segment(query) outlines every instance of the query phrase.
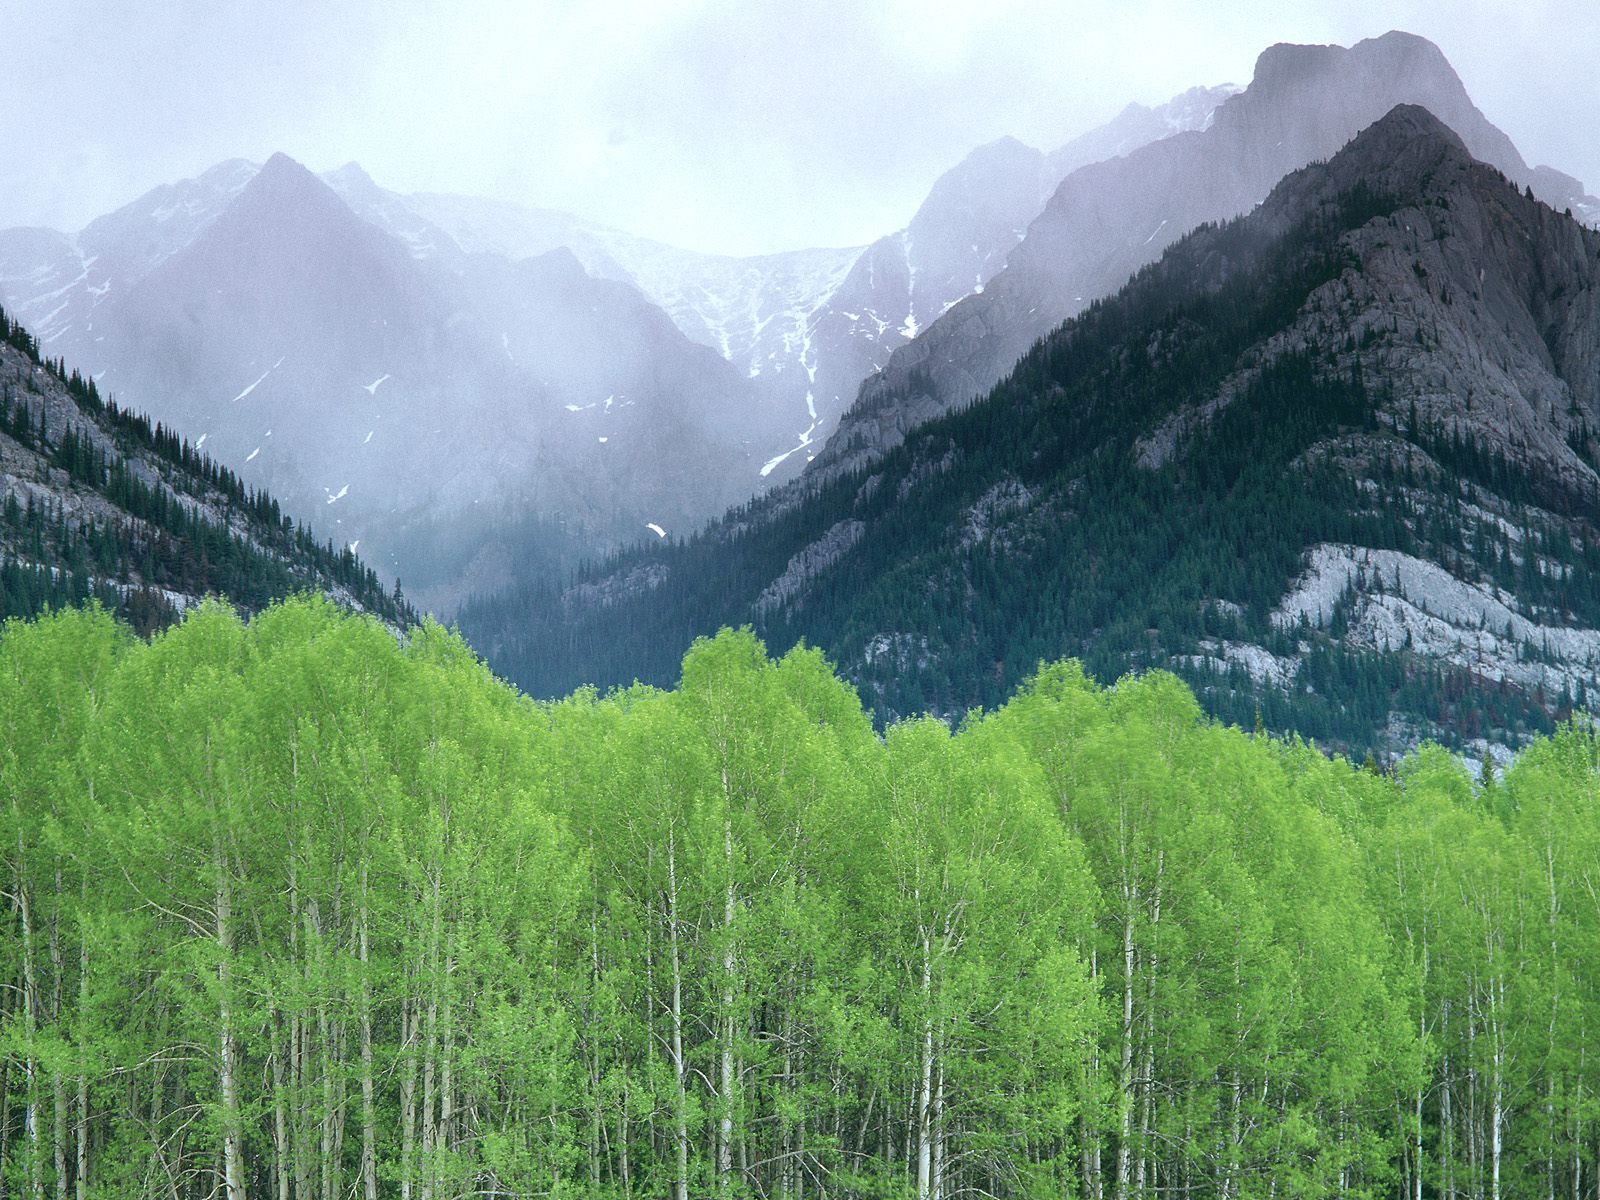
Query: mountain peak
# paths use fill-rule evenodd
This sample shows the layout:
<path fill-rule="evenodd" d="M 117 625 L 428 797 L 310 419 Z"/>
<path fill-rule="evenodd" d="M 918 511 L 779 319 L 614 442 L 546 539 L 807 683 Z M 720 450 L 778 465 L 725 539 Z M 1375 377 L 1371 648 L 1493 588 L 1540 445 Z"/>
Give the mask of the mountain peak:
<path fill-rule="evenodd" d="M 270 157 L 229 208 L 228 216 L 234 220 L 258 221 L 265 225 L 276 225 L 286 220 L 300 226 L 312 220 L 320 224 L 344 225 L 359 222 L 354 214 L 330 187 L 303 165 L 279 151 Z"/>
<path fill-rule="evenodd" d="M 1396 105 L 1384 116 L 1357 135 L 1341 154 L 1376 145 L 1386 147 L 1397 142 L 1408 143 L 1419 138 L 1438 138 L 1464 154 L 1468 151 L 1459 136 L 1426 107 L 1410 103 L 1401 103 Z"/>
<path fill-rule="evenodd" d="M 1321 168 L 1311 168 L 1306 172 L 1288 177 L 1274 191 L 1274 197 L 1299 194 L 1305 185 L 1345 190 L 1361 182 L 1391 193 L 1421 196 L 1440 175 L 1440 166 L 1450 163 L 1465 167 L 1474 160 L 1459 135 L 1425 107 L 1402 102 L 1353 138 Z"/>
<path fill-rule="evenodd" d="M 305 167 L 282 151 L 277 151 L 272 154 L 263 165 L 260 173 L 296 171 L 309 173 Z"/>
<path fill-rule="evenodd" d="M 1455 71 L 1441 49 L 1428 38 L 1402 30 L 1391 30 L 1381 35 L 1357 42 L 1347 51 L 1352 55 L 1369 57 L 1414 65 L 1422 65 L 1455 75 Z"/>
<path fill-rule="evenodd" d="M 1257 89 L 1269 89 L 1292 83 L 1327 69 L 1348 51 L 1337 45 L 1285 43 L 1272 44 L 1259 54 L 1254 68 L 1251 87 Z"/>
<path fill-rule="evenodd" d="M 321 178 L 337 190 L 375 191 L 378 187 L 371 177 L 358 162 L 353 160 L 333 170 L 324 173 Z"/>
<path fill-rule="evenodd" d="M 354 160 L 330 171 L 325 171 L 317 177 L 352 204 L 377 202 L 382 196 L 382 191 L 360 164 Z"/>
<path fill-rule="evenodd" d="M 546 252 L 522 260 L 517 264 L 521 270 L 553 284 L 569 286 L 589 277 L 579 258 L 568 246 L 558 246 Z"/>

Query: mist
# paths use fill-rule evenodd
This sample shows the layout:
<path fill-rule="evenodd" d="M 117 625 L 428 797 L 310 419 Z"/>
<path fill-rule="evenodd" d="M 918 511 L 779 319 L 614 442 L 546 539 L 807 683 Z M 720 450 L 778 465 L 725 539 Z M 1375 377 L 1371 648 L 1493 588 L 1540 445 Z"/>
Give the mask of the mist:
<path fill-rule="evenodd" d="M 1480 109 L 1511 136 L 1526 157 L 1600 183 L 1600 147 L 1586 131 L 1600 100 L 1591 51 L 1600 41 L 1600 16 L 1592 5 L 1393 2 L 1196 4 L 1159 0 L 1069 7 L 1037 0 L 998 0 L 982 6 L 892 0 L 864 6 L 841 1 L 713 0 L 663 5 L 641 0 L 531 4 L 506 0 L 245 4 L 192 0 L 122 5 L 9 3 L 0 5 L 11 51 L 0 87 L 0 225 L 34 224 L 72 230 L 149 188 L 238 155 L 260 161 L 279 149 L 320 171 L 355 159 L 388 188 L 472 193 L 564 210 L 677 245 L 728 253 L 760 253 L 813 245 L 857 245 L 904 224 L 935 177 L 975 146 L 1007 134 L 1047 150 L 1137 101 L 1155 104 L 1195 84 L 1247 83 L 1256 54 L 1273 41 L 1352 42 L 1399 26 L 1434 40 L 1453 63 Z"/>

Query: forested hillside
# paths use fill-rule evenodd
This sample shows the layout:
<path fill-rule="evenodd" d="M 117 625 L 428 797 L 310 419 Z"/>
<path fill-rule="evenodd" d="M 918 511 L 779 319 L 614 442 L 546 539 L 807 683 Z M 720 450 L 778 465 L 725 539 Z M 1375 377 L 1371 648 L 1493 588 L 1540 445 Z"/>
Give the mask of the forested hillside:
<path fill-rule="evenodd" d="M 74 610 L 0 630 L 0 837 L 7 907 L 0 953 L 0 1149 L 7 1195 L 318 1200 L 469 1196 L 726 1197 L 1587 1196 L 1596 1179 L 1600 938 L 1593 865 L 1600 860 L 1600 737 L 1569 725 L 1480 787 L 1443 751 L 1425 750 L 1388 775 L 1209 721 L 1181 682 L 1160 672 L 1099 688 L 1072 662 L 1041 669 L 999 710 L 948 728 L 917 719 L 877 736 L 857 697 L 813 650 L 771 659 L 748 632 L 696 643 L 677 687 L 533 703 L 495 680 L 459 640 L 430 625 L 401 643 L 378 621 L 303 598 L 244 622 L 214 603 L 145 642 L 97 610 Z"/>
<path fill-rule="evenodd" d="M 564 588 L 537 583 L 467 606 L 461 627 L 507 677 L 542 695 L 589 683 L 666 682 L 693 636 L 749 622 L 780 649 L 802 639 L 825 648 L 883 718 L 998 705 L 1040 661 L 1075 654 L 1102 683 L 1150 666 L 1183 673 L 1215 715 L 1390 757 L 1429 737 L 1472 752 L 1515 746 L 1583 706 L 1600 677 L 1600 441 L 1600 382 L 1600 237 L 1471 158 L 1457 137 L 1421 108 L 1399 106 L 1330 159 L 1288 176 L 1249 217 L 1196 229 L 1120 291 L 1043 339 L 982 401 L 919 426 L 877 463 L 777 491 L 677 545 L 648 545 L 593 567 Z"/>
<path fill-rule="evenodd" d="M 233 472 L 166 428 L 102 398 L 97 385 L 61 360 L 44 357 L 34 336 L 0 310 L 0 617 L 29 614 L 94 598 L 145 631 L 168 623 L 202 596 L 221 594 L 250 611 L 302 588 L 326 589 L 343 601 L 398 623 L 415 618 L 402 598 L 387 591 L 350 548 L 337 549 L 285 515 L 270 494 L 245 486 Z"/>

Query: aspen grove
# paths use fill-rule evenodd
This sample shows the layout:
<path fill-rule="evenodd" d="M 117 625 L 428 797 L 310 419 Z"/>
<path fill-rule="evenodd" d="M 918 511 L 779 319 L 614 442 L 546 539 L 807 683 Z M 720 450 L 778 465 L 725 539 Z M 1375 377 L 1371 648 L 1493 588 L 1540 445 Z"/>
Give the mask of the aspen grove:
<path fill-rule="evenodd" d="M 774 661 L 748 631 L 695 643 L 675 691 L 635 688 L 536 704 L 495 679 L 458 638 L 431 624 L 404 636 L 318 599 L 291 599 L 246 622 L 218 603 L 143 641 L 94 608 L 8 623 L 0 635 L 0 828 L 5 917 L 0 943 L 0 1184 L 7 1200 L 350 1200 L 515 1197 L 699 1198 L 1216 1197 L 1594 1197 L 1600 1148 L 1600 996 L 1600 738 L 1574 723 L 1479 781 L 1443 750 L 1425 749 L 1386 772 L 1208 721 L 1183 683 L 1159 672 L 1100 687 L 1071 662 L 1044 667 L 998 712 L 898 724 L 882 735 L 819 653 L 799 648 Z"/>

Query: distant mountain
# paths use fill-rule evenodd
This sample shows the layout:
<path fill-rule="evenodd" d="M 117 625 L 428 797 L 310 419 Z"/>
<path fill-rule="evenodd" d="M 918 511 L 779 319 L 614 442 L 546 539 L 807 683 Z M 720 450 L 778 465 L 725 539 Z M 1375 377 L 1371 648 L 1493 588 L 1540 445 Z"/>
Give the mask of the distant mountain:
<path fill-rule="evenodd" d="M 0 229 L 0 294 L 15 315 L 47 347 L 63 343 L 75 349 L 94 344 L 94 313 L 114 291 L 122 290 L 189 244 L 226 209 L 259 171 L 258 165 L 238 159 L 223 162 L 195 179 L 156 188 L 133 203 L 92 222 L 74 238 L 54 230 L 31 228 Z"/>
<path fill-rule="evenodd" d="M 565 214 L 470 197 L 389 192 L 352 162 L 318 178 L 282 155 L 262 166 L 232 159 L 191 180 L 159 188 L 72 236 L 38 228 L 0 231 L 0 294 L 50 350 L 82 365 L 102 387 L 178 428 L 277 494 L 298 516 L 314 515 L 411 583 L 413 594 L 446 610 L 469 591 L 500 587 L 659 529 L 679 533 L 800 470 L 861 383 L 930 314 L 984 284 L 1048 196 L 1055 172 L 1087 155 L 1115 152 L 1202 122 L 1227 90 L 1197 90 L 1158 110 L 1136 106 L 1049 157 L 1010 141 L 981 149 L 940 180 L 907 230 L 871 247 L 732 258 L 682 250 Z"/>
<path fill-rule="evenodd" d="M 1094 300 L 1109 294 L 1181 236 L 1204 222 L 1228 219 L 1251 210 L 1286 173 L 1326 157 L 1398 103 L 1421 104 L 1459 134 L 1471 151 L 1559 210 L 1600 204 L 1585 195 L 1577 181 L 1548 168 L 1529 169 L 1511 141 L 1477 110 L 1445 57 L 1430 41 L 1393 31 L 1350 47 L 1277 45 L 1261 53 L 1251 85 L 1216 108 L 1208 125 L 1075 170 L 1064 178 L 1001 271 L 981 293 L 953 307 L 866 383 L 814 468 L 825 473 L 872 462 L 916 425 L 993 387 L 1036 340 Z"/>
<path fill-rule="evenodd" d="M 561 693 L 577 682 L 668 681 L 688 640 L 724 624 L 752 623 L 777 650 L 801 638 L 825 648 L 885 718 L 929 708 L 951 715 L 1000 701 L 1041 658 L 1080 655 L 1101 678 L 1158 665 L 1184 673 L 1215 712 L 1355 748 L 1397 749 L 1427 735 L 1478 749 L 1511 744 L 1591 698 L 1600 667 L 1600 235 L 1528 195 L 1425 109 L 1399 105 L 1330 159 L 1287 176 L 1249 216 L 1192 232 L 1120 291 L 1049 335 L 982 401 L 920 426 L 871 464 L 809 476 L 733 513 L 691 541 L 628 553 L 559 591 L 529 589 L 469 607 L 462 626 L 498 668 L 537 693 Z"/>
<path fill-rule="evenodd" d="M 792 394 L 803 394 L 805 412 L 786 451 L 763 462 L 762 475 L 778 481 L 791 477 L 818 453 L 865 380 L 881 369 L 893 353 L 965 297 L 981 292 L 1000 270 L 1064 174 L 1085 162 L 1117 155 L 1177 133 L 1206 127 L 1214 108 L 1237 90 L 1226 84 L 1216 88 L 1195 88 L 1156 108 L 1132 104 L 1113 120 L 1047 155 L 1009 137 L 979 148 L 939 178 L 906 228 L 878 240 L 864 250 L 839 285 L 808 315 L 802 357 L 803 379 L 791 367 L 786 375 Z"/>
<path fill-rule="evenodd" d="M 387 591 L 352 551 L 317 542 L 309 530 L 288 518 L 269 494 L 243 485 L 237 475 L 165 428 L 103 401 L 95 385 L 57 359 L 45 358 L 32 334 L 0 310 L 0 618 L 32 615 L 46 608 L 96 599 L 144 632 L 163 626 L 204 597 L 220 594 L 249 612 L 307 587 L 327 592 L 342 603 L 401 626 L 416 619 L 406 602 Z"/>
<path fill-rule="evenodd" d="M 352 163 L 324 177 L 357 213 L 404 242 L 418 258 L 439 261 L 458 271 L 462 253 L 516 259 L 568 248 L 591 275 L 632 284 L 668 314 L 687 338 L 715 350 L 750 379 L 760 402 L 750 405 L 748 431 L 756 471 L 745 492 L 793 477 L 817 451 L 865 379 L 931 320 L 983 285 L 998 271 L 1063 174 L 1084 163 L 1127 152 L 1159 138 L 1206 126 L 1214 109 L 1236 88 L 1194 88 L 1158 108 L 1130 104 L 1115 120 L 1046 155 L 1009 138 L 978 149 L 939 179 L 907 227 L 866 247 L 803 250 L 743 258 L 687 251 L 558 212 L 472 197 L 426 193 L 406 195 L 383 190 Z"/>
<path fill-rule="evenodd" d="M 24 307 L 41 321 L 45 347 L 84 364 L 97 383 L 180 430 L 304 517 L 313 513 L 345 542 L 362 542 L 386 570 L 411 580 L 415 595 L 446 608 L 473 587 L 504 586 L 525 570 L 645 534 L 647 521 L 675 531 L 691 527 L 751 492 L 743 462 L 755 399 L 739 371 L 683 336 L 667 316 L 627 285 L 590 278 L 566 250 L 524 262 L 464 252 L 438 232 L 440 255 L 418 259 L 419 226 L 403 241 L 362 218 L 323 181 L 281 154 L 259 169 L 231 163 L 179 188 L 161 190 L 88 228 L 77 245 L 35 230 L 0 235 L 1 281 L 10 293 L 32 288 Z"/>

